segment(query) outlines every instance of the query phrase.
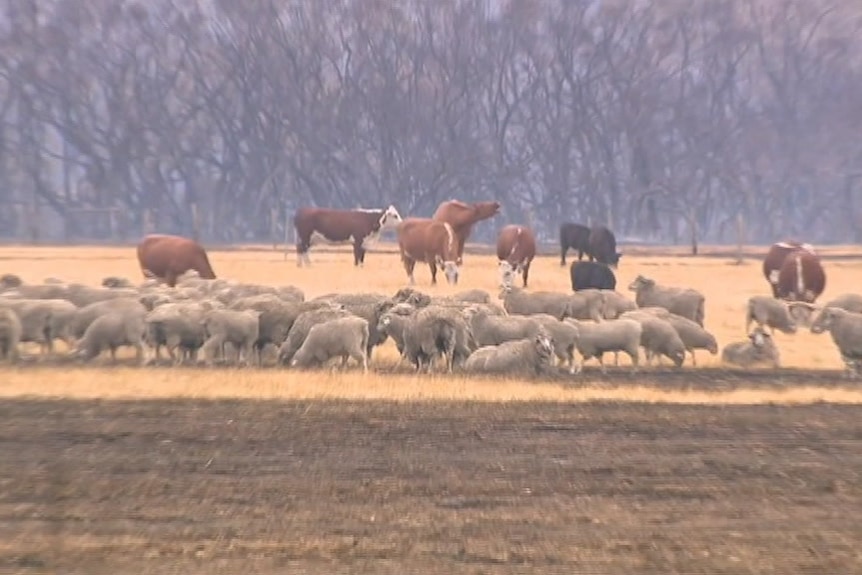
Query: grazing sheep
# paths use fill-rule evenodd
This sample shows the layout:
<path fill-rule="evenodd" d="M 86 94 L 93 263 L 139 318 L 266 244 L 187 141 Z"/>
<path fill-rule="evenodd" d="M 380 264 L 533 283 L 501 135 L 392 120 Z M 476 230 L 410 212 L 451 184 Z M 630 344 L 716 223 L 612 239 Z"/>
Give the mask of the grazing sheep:
<path fill-rule="evenodd" d="M 350 316 L 331 320 L 312 326 L 305 340 L 295 354 L 291 362 L 291 366 L 303 368 L 314 366 L 321 366 L 333 357 L 342 357 L 341 368 L 346 366 L 349 358 L 354 358 L 366 373 L 368 369 L 368 359 L 367 354 L 369 334 L 369 324 L 367 320 L 357 316 Z"/>
<path fill-rule="evenodd" d="M 139 311 L 146 314 L 146 308 L 137 298 L 119 298 L 101 301 L 97 302 L 78 308 L 69 322 L 68 332 L 70 337 L 75 340 L 81 337 L 92 322 L 101 315 L 112 312 Z"/>
<path fill-rule="evenodd" d="M 413 320 L 405 331 L 403 356 L 415 366 L 418 372 L 424 366 L 429 370 L 435 357 L 442 354 L 446 359 L 447 369 L 451 372 L 455 366 L 461 366 L 476 347 L 473 335 L 465 319 L 458 310 L 443 306 L 431 305 L 418 310 L 413 316 Z"/>
<path fill-rule="evenodd" d="M 588 321 L 579 322 L 578 320 L 566 319 L 565 321 L 571 323 L 577 327 L 579 331 L 577 348 L 584 362 L 596 356 L 601 367 L 602 373 L 606 373 L 606 368 L 603 362 L 603 353 L 621 351 L 626 353 L 630 356 L 633 366 L 632 371 L 636 372 L 639 365 L 639 348 L 643 329 L 641 323 L 633 319 L 621 318 L 599 323 Z M 576 371 L 580 372 L 580 368 Z"/>
<path fill-rule="evenodd" d="M 141 364 L 147 363 L 146 348 L 144 341 L 145 333 L 144 313 L 125 310 L 110 312 L 100 316 L 89 325 L 78 343 L 73 355 L 85 361 L 89 361 L 96 357 L 105 349 L 109 349 L 112 363 L 116 362 L 116 350 L 123 346 L 131 346 L 135 348 L 137 361 Z"/>
<path fill-rule="evenodd" d="M 777 369 L 780 363 L 779 351 L 775 345 L 772 336 L 761 328 L 757 327 L 749 335 L 749 341 L 732 342 L 723 347 L 721 358 L 723 363 L 747 368 L 762 364 L 768 364 Z"/>
<path fill-rule="evenodd" d="M 378 330 L 378 325 L 381 315 L 393 306 L 394 302 L 389 298 L 384 296 L 383 298 L 376 301 L 363 303 L 345 303 L 341 304 L 347 311 L 366 320 L 369 325 L 369 337 L 367 340 L 368 347 L 366 351 L 366 356 L 370 359 L 374 348 L 386 342 L 387 336 L 385 332 Z"/>
<path fill-rule="evenodd" d="M 197 358 L 197 352 L 203 345 L 207 337 L 203 324 L 206 314 L 214 308 L 209 302 L 172 303 L 161 306 L 147 313 L 145 317 L 146 331 L 146 341 L 154 350 L 153 360 L 160 360 L 160 346 L 165 346 L 172 361 L 176 365 L 180 364 L 186 357 L 194 362 Z"/>
<path fill-rule="evenodd" d="M 18 276 L 14 274 L 7 273 L 0 276 L 0 291 L 17 288 L 23 284 L 22 279 Z"/>
<path fill-rule="evenodd" d="M 305 295 L 300 289 L 293 286 L 286 286 L 276 287 L 253 284 L 240 283 L 221 287 L 211 291 L 215 297 L 227 305 L 239 299 L 257 295 L 268 294 L 275 295 L 286 301 L 297 302 L 301 302 L 305 301 Z"/>
<path fill-rule="evenodd" d="M 820 334 L 828 331 L 838 349 L 846 368 L 848 377 L 857 378 L 860 374 L 860 367 L 862 367 L 862 314 L 857 313 L 834 307 L 825 307 L 817 314 L 810 328 L 811 333 Z"/>
<path fill-rule="evenodd" d="M 569 371 L 572 375 L 578 372 L 579 368 L 575 352 L 579 335 L 579 330 L 574 324 L 560 320 L 547 314 L 536 314 L 527 317 L 538 322 L 553 340 L 555 354 L 562 364 L 569 366 Z"/>
<path fill-rule="evenodd" d="M 329 301 L 344 305 L 360 305 L 381 303 L 387 301 L 393 301 L 390 297 L 383 294 L 363 292 L 355 293 L 332 293 L 319 296 L 310 301 Z"/>
<path fill-rule="evenodd" d="M 636 303 L 619 292 L 612 290 L 600 290 L 604 295 L 604 303 L 603 318 L 609 320 L 618 318 L 625 312 L 634 310 L 638 307 Z"/>
<path fill-rule="evenodd" d="M 686 350 L 685 346 L 675 328 L 666 320 L 646 312 L 636 310 L 622 314 L 621 319 L 626 318 L 633 319 L 641 323 L 642 329 L 640 344 L 644 348 L 647 364 L 650 365 L 654 356 L 666 355 L 679 368 L 684 361 Z"/>
<path fill-rule="evenodd" d="M 122 298 L 127 299 L 133 298 L 137 299 L 141 296 L 137 289 L 93 287 L 80 284 L 71 284 L 66 286 L 66 293 L 60 298 L 67 300 L 81 308 L 94 303 L 109 300 Z"/>
<path fill-rule="evenodd" d="M 531 315 L 537 313 L 546 313 L 562 320 L 570 315 L 573 303 L 572 294 L 543 291 L 530 292 L 515 286 L 508 286 L 501 289 L 499 297 L 503 302 L 503 307 L 509 315 Z"/>
<path fill-rule="evenodd" d="M 554 345 L 552 337 L 546 332 L 542 330 L 529 338 L 508 341 L 498 345 L 480 347 L 468 357 L 464 365 L 464 370 L 469 373 L 480 373 L 525 377 L 551 373 L 554 354 Z"/>
<path fill-rule="evenodd" d="M 298 349 L 300 348 L 312 326 L 330 320 L 354 315 L 343 309 L 330 307 L 322 307 L 305 311 L 299 313 L 291 326 L 286 338 L 279 348 L 278 355 L 278 363 L 284 365 L 289 365 Z"/>
<path fill-rule="evenodd" d="M 797 330 L 797 325 L 786 302 L 770 296 L 756 295 L 749 298 L 746 306 L 745 329 L 746 333 L 750 333 L 750 327 L 753 322 L 761 329 L 768 326 L 773 334 L 776 329 L 787 334 L 795 334 Z"/>
<path fill-rule="evenodd" d="M 405 332 L 410 326 L 413 320 L 412 315 L 416 312 L 416 308 L 409 304 L 403 303 L 398 303 L 382 314 L 378 323 L 377 330 L 392 338 L 396 345 L 399 355 L 403 356 Z"/>
<path fill-rule="evenodd" d="M 24 284 L 11 288 L 0 288 L 0 292 L 6 298 L 29 299 L 67 299 L 68 287 L 64 284 Z"/>
<path fill-rule="evenodd" d="M 532 337 L 541 327 L 541 323 L 531 316 L 515 315 L 502 317 L 491 315 L 473 304 L 462 312 L 465 319 L 471 330 L 476 345 L 480 347 L 492 345 L 498 345 L 507 341 L 523 339 Z"/>
<path fill-rule="evenodd" d="M 502 309 L 492 303 L 490 294 L 484 290 L 478 289 L 473 289 L 459 292 L 446 296 L 431 296 L 411 287 L 406 287 L 398 290 L 392 300 L 397 303 L 409 303 L 418 308 L 425 307 L 432 304 L 452 306 L 464 308 L 472 304 L 476 304 L 491 305 L 498 309 Z"/>
<path fill-rule="evenodd" d="M 6 308 L 0 308 L 0 359 L 13 363 L 18 360 L 18 346 L 21 339 L 22 331 L 22 325 L 17 315 L 13 310 Z"/>
<path fill-rule="evenodd" d="M 569 309 L 566 316 L 567 317 L 579 320 L 591 320 L 597 322 L 603 321 L 605 302 L 605 294 L 604 290 L 599 290 L 589 289 L 576 292 L 569 295 Z"/>
<path fill-rule="evenodd" d="M 686 349 L 692 355 L 692 365 L 697 366 L 696 362 L 695 349 L 704 349 L 708 351 L 713 355 L 717 355 L 718 351 L 718 345 L 715 337 L 695 322 L 687 318 L 673 314 L 669 314 L 665 320 L 676 330 Z"/>
<path fill-rule="evenodd" d="M 254 310 L 245 310 L 241 311 L 222 309 L 214 309 L 205 314 L 203 324 L 207 337 L 201 348 L 208 363 L 212 364 L 213 351 L 217 349 L 224 350 L 224 343 L 231 343 L 236 349 L 238 353 L 238 362 L 242 365 L 250 365 L 255 343 L 258 339 L 259 333 L 259 317 L 261 312 Z"/>
<path fill-rule="evenodd" d="M 41 355 L 54 353 L 53 343 L 55 339 L 61 339 L 70 347 L 72 343 L 70 325 L 77 311 L 76 307 L 70 302 L 60 299 L 26 299 L 0 298 L 0 308 L 10 309 L 17 315 L 22 327 L 20 341 L 39 343 Z"/>
<path fill-rule="evenodd" d="M 660 286 L 653 280 L 639 274 L 629 286 L 629 290 L 634 291 L 636 295 L 635 302 L 640 307 L 654 306 L 664 308 L 673 313 L 691 319 L 703 327 L 705 311 L 705 297 L 695 289 Z"/>
<path fill-rule="evenodd" d="M 103 279 L 101 283 L 102 287 L 111 288 L 134 288 L 134 286 L 129 279 L 113 276 L 108 276 Z"/>

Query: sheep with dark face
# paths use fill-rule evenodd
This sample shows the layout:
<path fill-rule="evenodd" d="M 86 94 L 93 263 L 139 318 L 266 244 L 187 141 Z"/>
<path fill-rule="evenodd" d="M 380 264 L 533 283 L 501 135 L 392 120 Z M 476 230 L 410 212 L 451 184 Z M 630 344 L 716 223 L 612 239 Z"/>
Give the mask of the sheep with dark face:
<path fill-rule="evenodd" d="M 349 316 L 334 319 L 312 326 L 307 336 L 291 361 L 291 367 L 305 368 L 315 366 L 322 366 L 332 358 L 338 357 L 342 359 L 341 366 L 346 367 L 349 358 L 354 359 L 362 368 L 365 373 L 368 369 L 368 362 L 367 353 L 369 333 L 368 321 L 358 316 Z"/>
<path fill-rule="evenodd" d="M 553 369 L 554 347 L 553 339 L 547 332 L 541 330 L 532 337 L 509 341 L 498 345 L 480 347 L 468 357 L 464 365 L 464 370 L 469 373 L 478 373 L 524 377 L 549 374 Z"/>

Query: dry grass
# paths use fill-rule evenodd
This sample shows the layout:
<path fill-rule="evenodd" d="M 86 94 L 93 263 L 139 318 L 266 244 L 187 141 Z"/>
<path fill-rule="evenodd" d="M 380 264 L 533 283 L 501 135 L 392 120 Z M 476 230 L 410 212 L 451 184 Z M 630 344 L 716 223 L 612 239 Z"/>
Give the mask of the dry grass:
<path fill-rule="evenodd" d="M 853 391 L 796 388 L 793 392 L 762 390 L 739 390 L 715 395 L 701 392 L 668 392 L 647 388 L 622 390 L 567 388 L 560 385 L 497 380 L 348 373 L 297 373 L 279 370 L 157 370 L 95 367 L 64 372 L 56 368 L 0 368 L 0 394 L 7 396 L 36 394 L 84 397 L 233 396 L 266 398 L 333 397 L 413 399 L 447 398 L 493 400 L 555 400 L 630 399 L 656 401 L 755 403 L 828 400 L 860 402 L 862 395 Z M 308 297 L 339 291 L 374 291 L 392 294 L 407 281 L 397 256 L 385 243 L 379 252 L 368 253 L 365 268 L 353 268 L 351 255 L 345 250 L 312 251 L 313 268 L 297 268 L 292 254 L 286 262 L 283 253 L 265 249 L 210 251 L 210 258 L 218 276 L 271 285 L 292 284 L 302 288 Z M 757 259 L 748 260 L 737 266 L 728 258 L 637 254 L 628 252 L 617 275 L 620 292 L 638 274 L 648 275 L 662 284 L 692 286 L 706 294 L 706 327 L 715 334 L 721 346 L 744 337 L 744 305 L 749 295 L 770 293 Z M 8 247 L 0 249 L 0 273 L 14 272 L 30 283 L 49 277 L 92 284 L 111 274 L 136 280 L 141 277 L 132 247 Z M 784 367 L 839 370 L 842 366 L 829 335 L 818 336 L 805 331 L 792 336 L 776 333 Z M 496 259 L 490 255 L 467 255 L 460 285 L 454 288 L 443 283 L 431 288 L 427 266 L 417 266 L 417 287 L 437 295 L 474 287 L 496 293 Z M 822 302 L 842 292 L 854 291 L 862 266 L 862 256 L 853 248 L 841 250 L 846 259 L 825 262 L 829 281 Z M 557 256 L 538 257 L 531 271 L 531 290 L 570 290 L 568 270 L 560 267 Z M 374 361 L 395 362 L 394 345 L 386 344 Z M 699 352 L 699 366 L 717 366 L 719 357 Z"/>

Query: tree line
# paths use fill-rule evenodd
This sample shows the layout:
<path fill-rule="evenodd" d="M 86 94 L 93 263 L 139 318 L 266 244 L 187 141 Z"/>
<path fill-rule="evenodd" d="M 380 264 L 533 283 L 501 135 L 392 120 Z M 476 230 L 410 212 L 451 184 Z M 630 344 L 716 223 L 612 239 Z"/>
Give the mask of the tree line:
<path fill-rule="evenodd" d="M 350 208 L 396 206 L 403 215 L 429 216 L 440 201 L 497 199 L 504 205 L 504 220 L 533 225 L 542 239 L 553 240 L 564 220 L 607 224 L 620 236 L 664 242 L 735 241 L 740 219 L 750 243 L 796 236 L 812 242 L 862 242 L 862 3 L 797 0 L 219 0 L 6 0 L 0 20 L 0 236 L 32 239 L 132 239 L 149 230 L 196 235 L 210 242 L 266 241 L 283 237 L 293 211 L 303 205 Z M 476 230 L 487 238 L 494 226 Z"/>

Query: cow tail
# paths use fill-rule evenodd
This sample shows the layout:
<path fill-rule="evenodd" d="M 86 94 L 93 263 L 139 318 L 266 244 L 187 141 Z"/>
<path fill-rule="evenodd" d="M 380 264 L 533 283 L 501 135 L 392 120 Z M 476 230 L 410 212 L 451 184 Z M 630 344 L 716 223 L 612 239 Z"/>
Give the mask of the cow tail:
<path fill-rule="evenodd" d="M 448 253 L 451 257 L 453 254 L 457 257 L 455 242 L 455 236 L 454 231 L 451 225 L 447 222 L 443 222 L 444 228 L 447 234 L 447 239 Z"/>
<path fill-rule="evenodd" d="M 518 226 L 515 239 L 509 253 L 508 258 L 511 262 L 512 255 L 513 257 L 516 253 L 519 246 L 519 242 L 522 231 L 523 230 Z"/>

